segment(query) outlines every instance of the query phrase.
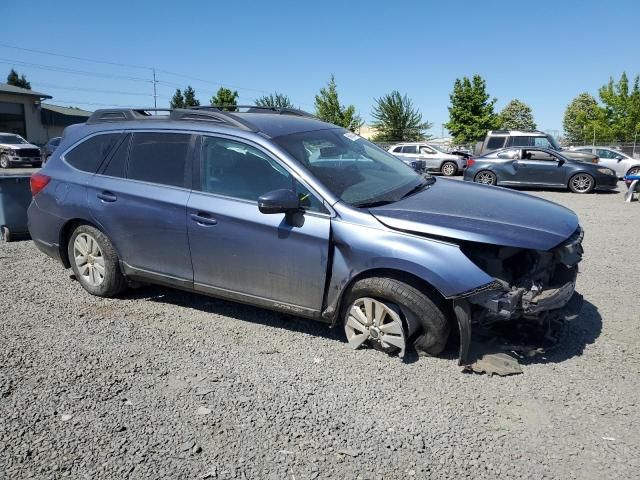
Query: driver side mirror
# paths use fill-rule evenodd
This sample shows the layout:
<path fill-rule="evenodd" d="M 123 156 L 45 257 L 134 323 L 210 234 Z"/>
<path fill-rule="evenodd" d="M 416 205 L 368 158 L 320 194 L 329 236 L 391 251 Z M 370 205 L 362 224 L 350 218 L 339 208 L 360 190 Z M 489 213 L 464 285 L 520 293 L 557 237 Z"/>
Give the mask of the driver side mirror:
<path fill-rule="evenodd" d="M 615 158 L 615 160 L 617 160 L 619 162 L 623 160 L 624 158 L 623 156 L 619 155 L 618 154 Z"/>
<path fill-rule="evenodd" d="M 258 207 L 260 212 L 264 214 L 271 214 L 286 213 L 300 209 L 300 202 L 298 196 L 294 191 L 285 189 L 273 190 L 262 195 L 258 199 Z"/>
<path fill-rule="evenodd" d="M 565 160 L 561 158 L 557 158 L 558 166 L 562 166 L 565 162 Z"/>

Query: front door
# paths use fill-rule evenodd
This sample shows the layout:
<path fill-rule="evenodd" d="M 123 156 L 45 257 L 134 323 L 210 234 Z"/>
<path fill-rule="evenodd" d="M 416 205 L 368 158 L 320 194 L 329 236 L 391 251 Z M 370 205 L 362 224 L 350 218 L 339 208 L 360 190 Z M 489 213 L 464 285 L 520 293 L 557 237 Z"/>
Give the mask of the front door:
<path fill-rule="evenodd" d="M 221 137 L 203 136 L 199 147 L 200 157 L 193 170 L 198 172 L 187 210 L 188 230 L 196 290 L 264 306 L 271 306 L 303 316 L 316 316 L 321 310 L 328 264 L 330 215 L 319 199 L 305 187 L 279 162 L 256 146 Z M 304 212 L 292 216 L 283 214 L 263 214 L 258 210 L 257 200 L 260 195 L 278 189 L 292 189 L 299 195 Z"/>
<path fill-rule="evenodd" d="M 565 169 L 560 159 L 550 152 L 546 150 L 535 150 L 523 149 L 520 156 L 520 159 L 516 161 L 518 172 L 517 177 L 517 181 L 523 184 L 560 186 L 564 184 L 565 173 Z"/>
<path fill-rule="evenodd" d="M 186 187 L 190 180 L 190 155 L 192 135 L 183 133 L 137 132 L 126 136 L 102 168 L 92 179 L 88 191 L 88 200 L 92 215 L 113 242 L 128 274 L 148 276 L 162 282 L 188 287 L 192 286 L 193 278 L 186 227 L 186 208 L 190 190 Z"/>

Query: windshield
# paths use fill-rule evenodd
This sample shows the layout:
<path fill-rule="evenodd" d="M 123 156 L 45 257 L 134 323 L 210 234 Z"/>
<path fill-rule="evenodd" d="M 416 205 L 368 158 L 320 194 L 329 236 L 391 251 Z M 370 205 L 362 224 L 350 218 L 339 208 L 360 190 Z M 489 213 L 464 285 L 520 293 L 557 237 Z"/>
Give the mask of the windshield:
<path fill-rule="evenodd" d="M 395 202 L 424 182 L 424 178 L 397 158 L 362 138 L 345 129 L 327 129 L 284 135 L 273 140 L 303 165 L 329 190 L 345 202 L 358 207 L 370 206 L 374 204 Z"/>
<path fill-rule="evenodd" d="M 0 135 L 0 143 L 5 144 L 27 144 L 28 142 L 24 139 L 18 135 L 8 134 L 2 134 L 4 135 Z"/>

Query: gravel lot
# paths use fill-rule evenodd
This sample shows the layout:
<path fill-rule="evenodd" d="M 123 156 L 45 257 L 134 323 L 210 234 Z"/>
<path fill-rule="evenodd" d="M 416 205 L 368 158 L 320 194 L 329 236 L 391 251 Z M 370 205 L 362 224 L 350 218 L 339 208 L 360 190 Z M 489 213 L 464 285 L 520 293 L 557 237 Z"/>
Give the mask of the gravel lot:
<path fill-rule="evenodd" d="M 411 358 L 407 363 L 372 350 L 351 351 L 343 341 L 342 330 L 245 306 L 163 288 L 144 287 L 112 301 L 90 297 L 64 270 L 25 241 L 0 245 L 0 478 L 244 478 L 251 479 L 376 478 L 636 478 L 640 469 L 640 336 L 638 306 L 640 276 L 636 257 L 640 240 L 640 203 L 624 204 L 622 183 L 618 193 L 581 196 L 562 192 L 530 192 L 576 210 L 586 231 L 586 255 L 577 285 L 586 302 L 581 317 L 571 324 L 567 337 L 553 353 L 524 366 L 524 375 L 509 377 L 463 374 L 454 359 Z"/>

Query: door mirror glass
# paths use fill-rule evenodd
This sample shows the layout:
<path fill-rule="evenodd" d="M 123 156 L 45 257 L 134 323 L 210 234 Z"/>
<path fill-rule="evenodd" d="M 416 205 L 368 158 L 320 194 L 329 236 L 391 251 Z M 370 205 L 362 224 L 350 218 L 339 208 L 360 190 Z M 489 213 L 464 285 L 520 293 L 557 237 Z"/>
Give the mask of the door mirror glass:
<path fill-rule="evenodd" d="M 300 207 L 300 201 L 298 195 L 291 190 L 283 189 L 278 189 L 265 193 L 258 198 L 258 206 L 261 213 L 270 214 L 287 213 L 291 211 L 298 210 Z"/>
<path fill-rule="evenodd" d="M 615 159 L 618 161 L 622 161 L 624 158 L 624 157 L 620 155 L 616 155 Z"/>

